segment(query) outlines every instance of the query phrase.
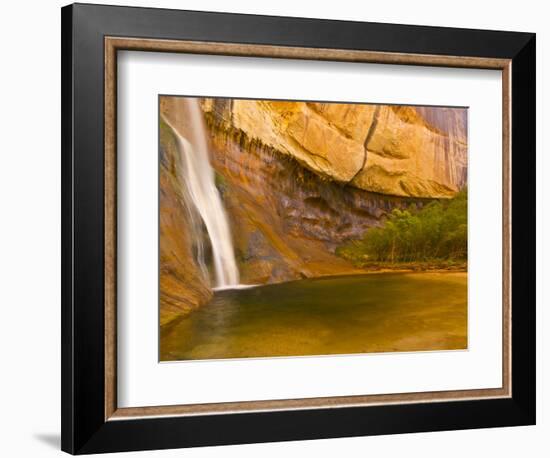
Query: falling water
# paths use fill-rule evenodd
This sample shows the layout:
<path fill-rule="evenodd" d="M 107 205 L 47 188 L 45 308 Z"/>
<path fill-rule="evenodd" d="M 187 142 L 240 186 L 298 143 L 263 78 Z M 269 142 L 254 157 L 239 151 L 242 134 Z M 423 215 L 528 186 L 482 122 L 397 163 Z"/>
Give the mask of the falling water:
<path fill-rule="evenodd" d="M 176 136 L 183 163 L 184 181 L 188 193 L 206 228 L 211 243 L 216 282 L 216 288 L 222 289 L 239 286 L 239 273 L 237 268 L 227 216 L 218 191 L 215 185 L 215 175 L 210 163 L 205 126 L 202 113 L 197 99 L 190 99 L 186 102 L 189 115 L 191 128 L 188 140 L 180 134 L 171 126 Z"/>

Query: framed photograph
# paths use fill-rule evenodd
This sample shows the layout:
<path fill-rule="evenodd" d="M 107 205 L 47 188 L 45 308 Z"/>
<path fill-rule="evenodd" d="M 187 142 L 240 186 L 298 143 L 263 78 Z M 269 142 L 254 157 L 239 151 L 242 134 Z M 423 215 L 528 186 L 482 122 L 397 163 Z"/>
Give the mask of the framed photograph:
<path fill-rule="evenodd" d="M 62 449 L 77 454 L 535 424 L 535 34 L 525 33 L 77 4 L 62 8 Z"/>

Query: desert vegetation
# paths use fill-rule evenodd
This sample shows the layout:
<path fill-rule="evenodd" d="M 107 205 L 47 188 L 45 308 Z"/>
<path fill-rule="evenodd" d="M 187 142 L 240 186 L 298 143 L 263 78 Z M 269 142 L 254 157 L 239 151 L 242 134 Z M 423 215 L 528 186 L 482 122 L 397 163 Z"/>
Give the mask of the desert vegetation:
<path fill-rule="evenodd" d="M 467 259 L 467 189 L 463 189 L 452 199 L 436 200 L 420 208 L 412 205 L 406 209 L 394 208 L 380 227 L 369 228 L 360 239 L 350 241 L 339 246 L 336 251 L 338 255 L 353 262 L 357 267 L 367 267 L 375 263 L 414 265 L 427 267 L 463 266 Z"/>

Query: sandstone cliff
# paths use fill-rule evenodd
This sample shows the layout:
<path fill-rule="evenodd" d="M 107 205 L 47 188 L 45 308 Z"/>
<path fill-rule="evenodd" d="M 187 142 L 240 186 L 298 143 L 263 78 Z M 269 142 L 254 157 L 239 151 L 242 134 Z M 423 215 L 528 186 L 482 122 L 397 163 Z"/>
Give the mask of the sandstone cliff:
<path fill-rule="evenodd" d="M 467 164 L 467 114 L 466 109 L 353 104 L 344 104 L 228 99 L 204 99 L 202 106 L 206 114 L 214 118 L 217 124 L 243 133 L 249 138 L 295 159 L 306 168 L 332 181 L 349 184 L 360 189 L 388 195 L 432 198 L 451 197 L 466 184 Z"/>
<path fill-rule="evenodd" d="M 335 247 L 345 241 L 361 237 L 368 228 L 379 225 L 386 214 L 396 207 L 404 207 L 412 204 L 421 205 L 425 199 L 387 195 L 363 190 L 350 184 L 339 182 L 313 171 L 296 158 L 247 135 L 244 131 L 235 128 L 218 117 L 207 115 L 213 165 L 217 171 L 217 183 L 233 228 L 233 240 L 243 283 L 269 283 L 328 275 L 359 273 L 350 262 L 334 255 Z"/>

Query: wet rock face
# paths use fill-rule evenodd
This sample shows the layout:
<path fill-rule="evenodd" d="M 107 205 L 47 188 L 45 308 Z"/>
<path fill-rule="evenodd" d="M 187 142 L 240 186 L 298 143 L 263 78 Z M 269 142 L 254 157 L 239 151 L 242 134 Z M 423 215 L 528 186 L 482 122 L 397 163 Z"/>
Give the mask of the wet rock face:
<path fill-rule="evenodd" d="M 202 104 L 204 111 L 227 129 L 242 131 L 247 137 L 293 158 L 307 169 L 322 177 L 363 190 L 390 195 L 431 198 L 450 197 L 465 185 L 467 177 L 467 113 L 465 109 L 449 108 L 353 104 L 331 104 L 327 103 L 214 99 L 204 99 Z"/>
<path fill-rule="evenodd" d="M 325 242 L 330 249 L 346 240 L 359 237 L 370 227 L 379 225 L 382 217 L 389 211 L 396 207 L 405 205 L 409 200 L 394 198 L 360 190 L 348 185 L 343 185 L 328 181 L 322 180 L 313 174 L 302 171 L 298 167 L 289 173 L 281 172 L 276 181 L 265 176 L 266 192 L 273 190 L 281 197 L 273 203 L 277 213 L 281 218 L 287 231 L 299 237 L 307 237 Z"/>

